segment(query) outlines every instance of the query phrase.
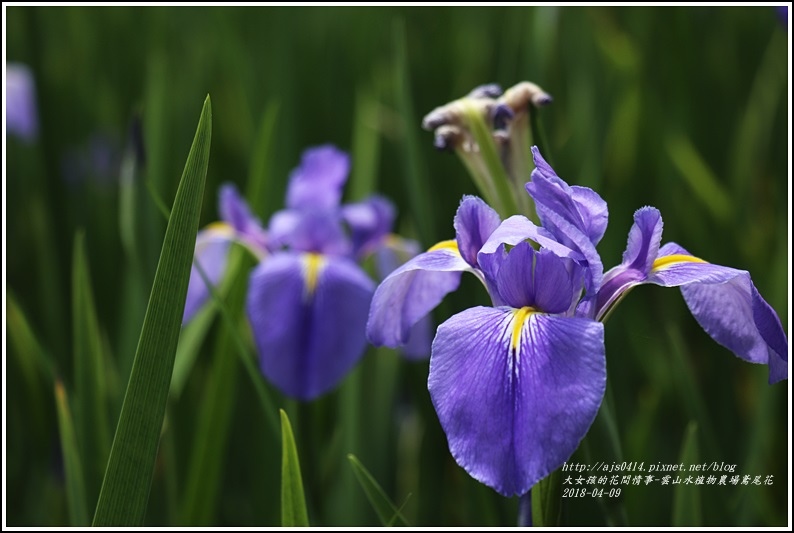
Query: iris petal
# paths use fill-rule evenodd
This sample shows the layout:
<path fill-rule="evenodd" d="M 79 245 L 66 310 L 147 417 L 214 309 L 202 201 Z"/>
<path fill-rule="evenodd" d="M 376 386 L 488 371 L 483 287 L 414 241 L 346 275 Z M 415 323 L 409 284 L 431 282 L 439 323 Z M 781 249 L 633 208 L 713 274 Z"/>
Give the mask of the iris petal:
<path fill-rule="evenodd" d="M 411 327 L 436 307 L 446 294 L 458 288 L 461 272 L 472 269 L 455 249 L 443 248 L 421 254 L 407 262 L 390 274 L 378 287 L 374 294 L 367 324 L 367 335 L 371 343 L 377 346 L 397 347 L 408 343 Z"/>
<path fill-rule="evenodd" d="M 598 243 L 606 230 L 608 219 L 607 203 L 593 190 L 583 187 L 572 187 L 559 177 L 543 158 L 537 147 L 533 145 L 532 150 L 536 168 L 532 173 L 532 179 L 525 187 L 536 203 L 537 211 L 543 225 L 558 237 L 563 244 L 572 244 L 563 240 L 571 236 L 559 226 L 557 220 L 562 219 L 585 235 L 593 246 Z M 558 215 L 552 218 L 550 214 Z"/>
<path fill-rule="evenodd" d="M 226 267 L 228 253 L 232 240 L 233 234 L 232 229 L 225 225 L 214 225 L 200 231 L 197 236 L 193 261 L 197 261 L 208 281 L 213 285 L 220 283 Z M 188 323 L 210 296 L 210 292 L 203 277 L 194 262 L 191 270 L 185 306 L 183 314 L 183 324 Z"/>
<path fill-rule="evenodd" d="M 477 255 L 483 245 L 500 224 L 501 220 L 498 214 L 480 198 L 473 196 L 464 196 L 456 213 L 454 224 L 458 246 L 461 256 L 473 267 L 477 266 Z"/>
<path fill-rule="evenodd" d="M 395 209 L 391 202 L 381 196 L 374 196 L 364 201 L 352 204 L 347 204 L 342 207 L 342 217 L 350 229 L 354 256 L 361 257 L 371 252 L 390 232 L 395 218 Z"/>
<path fill-rule="evenodd" d="M 300 166 L 292 171 L 287 193 L 286 206 L 291 209 L 317 209 L 324 210 L 337 208 L 340 202 L 343 186 L 347 179 L 350 168 L 350 160 L 347 154 L 330 145 L 325 145 L 308 149 L 303 152 Z"/>
<path fill-rule="evenodd" d="M 374 284 L 359 267 L 347 259 L 306 254 L 282 252 L 274 255 L 259 265 L 251 275 L 247 303 L 247 311 L 253 334 L 260 355 L 261 368 L 265 376 L 287 395 L 303 400 L 311 400 L 334 388 L 358 361 L 364 352 L 366 319 Z"/>
<path fill-rule="evenodd" d="M 550 250 L 560 257 L 569 257 L 577 261 L 585 259 L 582 254 L 558 242 L 547 232 L 543 228 L 539 227 L 522 215 L 514 215 L 503 221 L 482 246 L 480 254 L 494 254 L 501 244 L 514 245 L 528 239 L 538 243 L 543 247 Z"/>
<path fill-rule="evenodd" d="M 634 215 L 634 223 L 629 233 L 627 247 L 623 255 L 622 263 L 625 267 L 635 269 L 646 275 L 650 272 L 654 261 L 657 257 L 662 236 L 663 224 L 660 212 L 655 208 L 648 206 L 637 210 Z"/>
<path fill-rule="evenodd" d="M 594 420 L 605 390 L 606 375 L 602 324 L 591 320 L 530 314 L 525 316 L 513 309 L 476 307 L 453 316 L 438 328 L 431 358 L 428 388 L 454 458 L 471 476 L 506 496 L 523 495 L 536 483 L 570 458 Z M 514 322 L 519 318 L 525 320 L 519 327 L 517 350 L 512 348 Z"/>

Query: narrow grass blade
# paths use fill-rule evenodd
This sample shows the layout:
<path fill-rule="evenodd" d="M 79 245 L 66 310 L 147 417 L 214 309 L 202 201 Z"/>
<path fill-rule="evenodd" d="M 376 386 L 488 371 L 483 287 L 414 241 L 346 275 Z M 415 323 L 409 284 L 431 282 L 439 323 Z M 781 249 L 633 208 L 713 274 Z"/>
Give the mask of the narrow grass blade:
<path fill-rule="evenodd" d="M 186 296 L 208 164 L 211 134 L 211 105 L 209 95 L 205 100 L 196 133 L 174 201 L 130 377 L 94 519 L 94 526 L 137 526 L 143 523 L 151 484 L 161 428 L 163 421 Z"/>
<path fill-rule="evenodd" d="M 81 231 L 76 235 L 74 244 L 72 275 L 73 323 L 75 389 L 75 417 L 77 436 L 82 456 L 84 460 L 86 493 L 89 501 L 96 501 L 110 450 L 110 428 L 107 409 L 106 364 L 99 324 L 95 307 L 85 247 L 85 234 Z"/>
<path fill-rule="evenodd" d="M 170 395 L 174 398 L 180 397 L 189 376 L 193 368 L 200 349 L 217 314 L 217 308 L 214 304 L 210 303 L 196 313 L 189 323 L 184 326 L 181 332 L 175 360 L 170 388 Z"/>
<path fill-rule="evenodd" d="M 281 197 L 275 193 L 275 181 L 271 175 L 274 152 L 273 148 L 279 108 L 276 103 L 272 102 L 266 108 L 259 125 L 250 164 L 246 193 L 246 198 L 254 211 L 262 216 L 269 216 L 281 206 Z"/>
<path fill-rule="evenodd" d="M 701 525 L 701 503 L 700 486 L 695 482 L 687 483 L 688 473 L 683 473 L 679 476 L 683 478 L 681 483 L 674 486 L 672 520 L 672 527 L 696 527 Z M 687 428 L 682 445 L 679 463 L 686 465 L 695 465 L 699 463 L 699 451 L 697 437 L 697 426 L 696 422 L 690 422 Z M 695 476 L 692 476 L 693 481 Z"/>
<path fill-rule="evenodd" d="M 288 417 L 284 410 L 280 410 L 282 430 L 282 465 L 281 498 L 282 527 L 294 527 L 309 526 L 308 518 L 301 475 L 299 460 L 292 430 Z"/>
<path fill-rule="evenodd" d="M 188 465 L 186 487 L 181 513 L 181 524 L 191 526 L 207 526 L 213 523 L 219 489 L 222 485 L 222 471 L 226 461 L 229 429 L 233 416 L 239 370 L 238 361 L 233 352 L 234 336 L 239 336 L 239 326 L 245 322 L 243 313 L 250 260 L 243 254 L 247 252 L 238 246 L 231 250 L 223 287 L 231 286 L 231 290 L 214 291 L 220 301 L 219 293 L 228 293 L 228 319 L 224 320 L 215 341 L 212 365 L 204 386 L 206 392 L 196 410 L 197 423 Z"/>
<path fill-rule="evenodd" d="M 538 527 L 551 527 L 559 525 L 561 507 L 562 485 L 562 476 L 560 470 L 556 470 L 536 484 L 532 489 L 532 516 L 533 526 Z"/>
<path fill-rule="evenodd" d="M 381 137 L 377 127 L 379 117 L 377 100 L 372 96 L 370 90 L 360 88 L 357 92 L 353 127 L 351 175 L 347 187 L 347 196 L 350 201 L 362 201 L 376 189 L 376 173 L 380 152 L 380 145 Z"/>
<path fill-rule="evenodd" d="M 406 179 L 413 216 L 416 221 L 418 234 L 423 244 L 428 246 L 436 236 L 428 188 L 423 171 L 425 167 L 420 159 L 420 154 L 418 137 L 416 132 L 419 128 L 420 120 L 414 115 L 413 104 L 410 91 L 410 79 L 408 65 L 405 22 L 401 20 L 395 24 L 394 32 L 395 46 L 395 86 L 397 105 L 399 113 L 402 118 L 403 146 L 405 151 Z"/>
<path fill-rule="evenodd" d="M 353 454 L 349 454 L 348 459 L 359 482 L 366 495 L 381 521 L 382 525 L 387 526 L 397 525 L 406 526 L 408 525 L 406 520 L 403 516 L 400 509 L 393 504 L 384 491 L 374 478 Z"/>
<path fill-rule="evenodd" d="M 55 394 L 61 445 L 64 462 L 68 507 L 72 526 L 83 527 L 89 525 L 89 519 L 82 465 L 75 430 L 70 411 L 66 392 L 61 381 L 55 381 Z"/>
<path fill-rule="evenodd" d="M 733 212 L 733 206 L 730 198 L 721 185 L 717 177 L 701 156 L 688 138 L 680 135 L 672 137 L 667 140 L 666 147 L 669 156 L 675 166 L 696 197 L 717 221 L 726 222 Z"/>

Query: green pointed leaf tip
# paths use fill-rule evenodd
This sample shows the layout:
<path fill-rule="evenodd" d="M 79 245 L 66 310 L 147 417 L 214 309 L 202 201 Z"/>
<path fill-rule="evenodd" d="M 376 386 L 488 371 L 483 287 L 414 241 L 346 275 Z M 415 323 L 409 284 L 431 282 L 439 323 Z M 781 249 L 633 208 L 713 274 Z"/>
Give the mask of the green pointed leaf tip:
<path fill-rule="evenodd" d="M 361 486 L 375 511 L 384 526 L 390 526 L 395 524 L 403 526 L 409 525 L 401 512 L 388 497 L 385 492 L 369 472 L 358 459 L 354 454 L 348 454 L 348 459 Z"/>
<path fill-rule="evenodd" d="M 107 376 L 105 356 L 103 352 L 99 323 L 95 306 L 85 245 L 85 232 L 79 231 L 75 238 L 74 244 L 72 277 L 74 357 L 75 387 L 75 411 L 74 416 L 78 442 L 84 460 L 86 489 L 89 500 L 94 501 L 98 495 L 110 449 L 110 427 L 107 408 Z"/>
<path fill-rule="evenodd" d="M 284 410 L 280 410 L 282 433 L 282 467 L 281 500 L 282 526 L 289 527 L 298 527 L 309 526 L 299 461 L 297 451 L 291 426 L 287 415 Z"/>
<path fill-rule="evenodd" d="M 69 407 L 67 395 L 61 380 L 55 380 L 55 394 L 58 422 L 64 465 L 67 499 L 71 526 L 84 527 L 88 525 L 89 519 L 82 464 L 78 447 L 76 434 Z"/>
<path fill-rule="evenodd" d="M 93 522 L 95 526 L 138 526 L 143 524 L 164 416 L 186 297 L 209 159 L 212 123 L 210 98 L 207 96 L 170 215 L 139 341 Z"/>

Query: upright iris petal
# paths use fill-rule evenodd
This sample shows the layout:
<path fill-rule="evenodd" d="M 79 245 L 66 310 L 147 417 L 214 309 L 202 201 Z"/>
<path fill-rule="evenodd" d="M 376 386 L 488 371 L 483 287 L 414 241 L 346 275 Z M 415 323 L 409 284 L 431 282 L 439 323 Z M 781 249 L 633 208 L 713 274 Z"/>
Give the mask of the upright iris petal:
<path fill-rule="evenodd" d="M 526 184 L 526 188 L 531 197 L 535 200 L 537 212 L 545 230 L 549 232 L 562 244 L 582 254 L 588 268 L 585 284 L 588 294 L 596 291 L 602 280 L 603 266 L 595 245 L 600 241 L 607 227 L 608 217 L 607 205 L 599 195 L 590 189 L 583 187 L 572 187 L 560 178 L 542 157 L 537 147 L 532 146 L 532 151 L 536 167 L 532 174 L 532 180 Z"/>
<path fill-rule="evenodd" d="M 536 483 L 570 458 L 594 420 L 605 390 L 606 374 L 602 324 L 589 319 L 554 315 L 567 310 L 576 298 L 574 289 L 576 272 L 567 268 L 566 261 L 547 251 L 536 252 L 526 243 L 521 243 L 501 258 L 502 264 L 496 270 L 496 285 L 500 299 L 510 305 L 493 308 L 477 307 L 456 314 L 440 326 L 433 344 L 428 387 L 453 457 L 471 476 L 506 496 L 523 495 Z"/>
<path fill-rule="evenodd" d="M 342 188 L 347 180 L 350 169 L 350 159 L 347 154 L 330 145 L 325 145 L 305 150 L 302 156 L 301 163 L 291 174 L 287 194 L 286 205 L 288 209 L 315 210 L 324 210 L 336 208 L 340 203 Z"/>
<path fill-rule="evenodd" d="M 646 207 L 636 212 L 623 262 L 606 274 L 596 300 L 596 316 L 601 319 L 624 293 L 634 286 L 647 283 L 668 287 L 680 287 L 686 303 L 696 320 L 713 339 L 746 361 L 770 365 L 770 384 L 787 378 L 787 339 L 777 316 L 755 287 L 748 272 L 709 263 L 693 255 L 675 243 L 668 243 L 659 248 L 663 226 L 661 216 L 656 208 Z"/>
<path fill-rule="evenodd" d="M 365 344 L 365 327 L 374 284 L 357 265 L 347 259 L 308 253 L 279 252 L 258 266 L 251 275 L 247 301 L 247 311 L 260 357 L 261 368 L 266 377 L 285 393 L 301 400 L 310 400 L 334 388 L 363 355 Z"/>

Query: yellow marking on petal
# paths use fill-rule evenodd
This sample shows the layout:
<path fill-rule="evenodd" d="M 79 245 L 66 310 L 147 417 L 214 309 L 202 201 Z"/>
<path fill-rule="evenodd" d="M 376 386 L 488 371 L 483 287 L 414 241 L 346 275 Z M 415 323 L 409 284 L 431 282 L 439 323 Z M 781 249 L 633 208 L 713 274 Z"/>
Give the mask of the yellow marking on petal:
<path fill-rule="evenodd" d="M 459 253 L 458 245 L 456 240 L 452 239 L 453 240 L 448 240 L 442 241 L 434 245 L 428 249 L 428 252 L 439 250 L 447 249 Z"/>
<path fill-rule="evenodd" d="M 219 221 L 208 224 L 205 228 L 205 230 L 212 233 L 230 237 L 234 234 L 234 230 L 228 223 Z"/>
<path fill-rule="evenodd" d="M 521 332 L 526 321 L 532 314 L 537 312 L 534 308 L 527 306 L 517 310 L 513 311 L 513 329 L 511 337 L 511 347 L 514 352 L 517 352 L 521 336 Z"/>
<path fill-rule="evenodd" d="M 657 271 L 668 267 L 675 264 L 686 263 L 707 263 L 707 262 L 697 257 L 683 254 L 673 254 L 657 258 L 652 265 L 652 271 Z"/>
<path fill-rule="evenodd" d="M 303 254 L 305 283 L 305 292 L 307 297 L 311 297 L 315 292 L 318 281 L 319 275 L 325 263 L 325 258 L 321 254 L 313 253 Z"/>

